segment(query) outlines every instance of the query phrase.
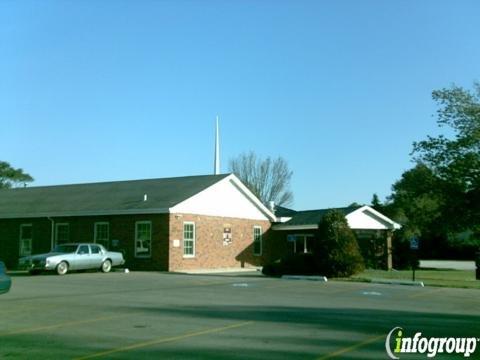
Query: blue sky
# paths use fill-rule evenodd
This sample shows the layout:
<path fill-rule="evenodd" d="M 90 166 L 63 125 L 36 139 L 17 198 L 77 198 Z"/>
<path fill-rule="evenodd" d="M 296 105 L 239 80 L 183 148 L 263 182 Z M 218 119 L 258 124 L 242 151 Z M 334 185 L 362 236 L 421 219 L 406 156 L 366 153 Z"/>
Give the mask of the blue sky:
<path fill-rule="evenodd" d="M 135 1 L 7 1 L 0 2 L 0 159 L 22 168 L 35 177 L 34 185 L 56 184 L 206 174 L 213 171 L 214 119 L 218 113 L 221 123 L 222 170 L 226 173 L 228 160 L 241 152 L 253 150 L 260 155 L 284 156 L 293 171 L 294 209 L 343 206 L 353 202 L 368 203 L 375 192 L 382 198 L 390 194 L 391 185 L 412 165 L 409 155 L 413 142 L 438 133 L 431 91 L 455 83 L 469 88 L 479 78 L 480 54 L 478 17 L 480 6 L 478 1 Z"/>

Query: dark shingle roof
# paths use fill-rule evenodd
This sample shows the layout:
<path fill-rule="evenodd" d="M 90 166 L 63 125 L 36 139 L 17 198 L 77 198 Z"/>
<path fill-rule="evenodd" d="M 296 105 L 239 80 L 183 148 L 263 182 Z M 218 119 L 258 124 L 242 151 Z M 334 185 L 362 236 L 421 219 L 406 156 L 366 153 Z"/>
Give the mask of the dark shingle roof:
<path fill-rule="evenodd" d="M 282 225 L 291 226 L 296 225 L 294 226 L 305 225 L 314 225 L 319 224 L 324 215 L 330 211 L 336 210 L 344 214 L 345 216 L 354 211 L 360 208 L 360 205 L 355 207 L 334 208 L 326 209 L 309 210 L 303 211 L 298 211 L 291 215 L 292 219 L 282 224 Z"/>
<path fill-rule="evenodd" d="M 159 211 L 167 209 L 181 202 L 223 179 L 230 174 L 211 175 L 139 180 L 81 184 L 4 189 L 0 190 L 0 218 L 58 216 L 94 214 L 125 213 L 147 213 L 153 210 Z M 148 201 L 143 201 L 145 193 Z"/>
<path fill-rule="evenodd" d="M 278 205 L 276 205 L 275 208 L 275 215 L 278 217 L 290 217 L 297 213 L 295 210 Z"/>

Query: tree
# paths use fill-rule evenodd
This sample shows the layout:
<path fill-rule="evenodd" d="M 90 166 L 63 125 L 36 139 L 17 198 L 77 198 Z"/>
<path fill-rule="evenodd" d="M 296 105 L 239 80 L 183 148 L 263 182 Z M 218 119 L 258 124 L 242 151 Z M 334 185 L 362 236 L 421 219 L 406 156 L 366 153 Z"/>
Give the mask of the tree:
<path fill-rule="evenodd" d="M 25 184 L 34 180 L 30 175 L 26 173 L 21 169 L 16 169 L 11 166 L 8 162 L 0 161 L 0 188 L 9 188 Z"/>
<path fill-rule="evenodd" d="M 375 192 L 372 197 L 371 203 L 371 207 L 375 209 L 376 210 L 381 212 L 383 208 L 383 205 L 380 200 L 377 194 Z"/>
<path fill-rule="evenodd" d="M 292 204 L 293 199 L 293 194 L 290 189 L 290 183 L 293 173 L 289 168 L 287 162 L 281 157 L 274 159 L 270 157 L 263 159 L 259 157 L 253 152 L 241 154 L 236 158 L 230 160 L 229 165 L 229 170 L 235 174 L 265 205 L 270 201 L 274 201 L 276 204 L 284 206 Z"/>
<path fill-rule="evenodd" d="M 417 160 L 427 165 L 436 175 L 452 184 L 459 186 L 465 192 L 480 188 L 480 83 L 474 83 L 474 91 L 469 91 L 457 86 L 453 86 L 448 89 L 433 91 L 432 97 L 439 104 L 437 124 L 441 127 L 448 126 L 454 135 L 449 137 L 442 135 L 435 137 L 428 136 L 427 140 L 415 142 L 413 152 Z"/>
<path fill-rule="evenodd" d="M 444 195 L 442 190 L 445 186 L 444 182 L 435 175 L 426 165 L 419 163 L 414 168 L 404 172 L 401 177 L 392 187 L 393 193 L 389 198 L 392 202 L 397 214 L 400 212 L 405 217 L 403 220 L 405 225 L 410 229 L 412 233 L 419 235 L 432 228 L 433 224 L 442 217 L 442 209 L 444 205 Z"/>
<path fill-rule="evenodd" d="M 384 213 L 403 225 L 401 231 L 395 232 L 394 247 L 397 249 L 408 249 L 408 241 L 414 236 L 421 238 L 421 247 L 420 251 L 423 256 L 433 256 L 443 250 L 446 245 L 446 232 L 450 225 L 450 220 L 444 214 L 448 213 L 446 209 L 445 191 L 446 187 L 445 181 L 436 176 L 430 168 L 423 164 L 419 163 L 413 168 L 404 172 L 401 177 L 392 187 L 393 192 L 389 199 L 390 202 L 384 207 Z"/>
<path fill-rule="evenodd" d="M 333 210 L 324 215 L 319 225 L 318 234 L 318 247 L 315 251 L 317 255 L 319 263 L 319 267 L 329 276 L 344 277 L 360 272 L 364 269 L 364 261 L 359 249 L 357 241 L 353 232 L 349 226 L 345 216 L 339 211 Z"/>
<path fill-rule="evenodd" d="M 353 202 L 351 203 L 346 207 L 352 208 L 353 207 L 361 207 L 362 205 L 356 202 Z"/>
<path fill-rule="evenodd" d="M 420 161 L 432 171 L 434 175 L 443 181 L 442 193 L 445 201 L 444 218 L 450 220 L 446 223 L 451 225 L 449 231 L 457 231 L 470 228 L 478 225 L 480 216 L 480 84 L 475 82 L 473 92 L 453 85 L 451 88 L 433 91 L 432 97 L 439 104 L 437 124 L 441 127 L 448 127 L 452 136 L 441 135 L 434 137 L 429 136 L 426 140 L 415 142 L 412 154 L 416 161 Z"/>

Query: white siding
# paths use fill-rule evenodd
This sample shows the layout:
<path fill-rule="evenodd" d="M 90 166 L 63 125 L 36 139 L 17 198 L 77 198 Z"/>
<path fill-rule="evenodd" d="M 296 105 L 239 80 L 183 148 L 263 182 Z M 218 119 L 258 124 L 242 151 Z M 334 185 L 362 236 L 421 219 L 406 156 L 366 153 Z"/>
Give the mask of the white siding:
<path fill-rule="evenodd" d="M 392 229 L 393 226 L 366 209 L 360 209 L 347 215 L 346 218 L 351 229 L 360 229 L 381 230 Z"/>
<path fill-rule="evenodd" d="M 238 218 L 257 220 L 269 220 L 265 213 L 246 196 L 235 184 L 231 178 L 226 179 L 217 183 L 203 191 L 180 203 L 170 209 L 170 213 L 196 214 L 201 215 Z"/>

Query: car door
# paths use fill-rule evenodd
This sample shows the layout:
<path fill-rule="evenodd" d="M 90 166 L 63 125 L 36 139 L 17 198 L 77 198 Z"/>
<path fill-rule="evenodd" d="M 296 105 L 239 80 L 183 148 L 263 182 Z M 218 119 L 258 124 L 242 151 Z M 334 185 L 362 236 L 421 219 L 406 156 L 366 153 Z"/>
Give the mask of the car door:
<path fill-rule="evenodd" d="M 75 255 L 73 263 L 70 264 L 72 269 L 77 270 L 87 269 L 90 268 L 91 257 L 90 253 L 90 249 L 88 245 L 84 244 L 85 245 L 79 245 L 79 246 Z"/>
<path fill-rule="evenodd" d="M 99 269 L 101 266 L 104 256 L 104 255 L 100 246 L 91 243 L 90 248 L 91 252 L 91 256 L 90 267 L 93 268 Z"/>

